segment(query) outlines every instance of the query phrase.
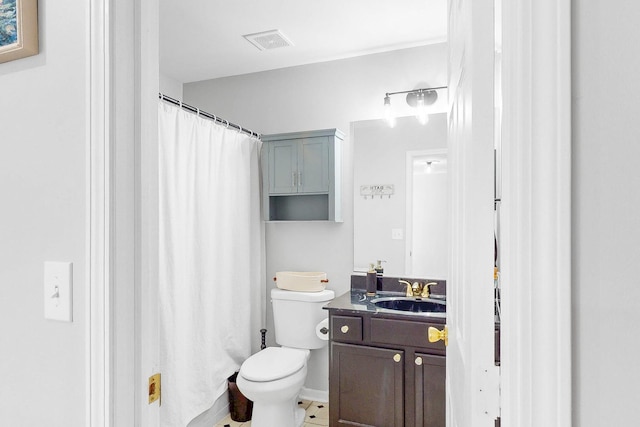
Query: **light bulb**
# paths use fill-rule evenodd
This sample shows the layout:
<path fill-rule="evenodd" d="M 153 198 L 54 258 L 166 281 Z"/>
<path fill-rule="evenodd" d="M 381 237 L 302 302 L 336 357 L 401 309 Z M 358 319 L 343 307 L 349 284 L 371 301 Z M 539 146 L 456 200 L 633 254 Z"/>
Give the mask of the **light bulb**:
<path fill-rule="evenodd" d="M 425 97 L 423 92 L 418 92 L 416 96 L 416 116 L 420 123 L 424 126 L 428 121 L 428 115 L 426 111 L 425 104 Z"/>
<path fill-rule="evenodd" d="M 432 162 L 427 162 L 426 174 L 427 173 L 431 173 L 432 171 Z"/>
<path fill-rule="evenodd" d="M 394 127 L 396 123 L 396 119 L 392 111 L 390 102 L 390 98 L 387 94 L 384 99 L 384 109 L 385 119 L 390 127 L 392 128 Z"/>

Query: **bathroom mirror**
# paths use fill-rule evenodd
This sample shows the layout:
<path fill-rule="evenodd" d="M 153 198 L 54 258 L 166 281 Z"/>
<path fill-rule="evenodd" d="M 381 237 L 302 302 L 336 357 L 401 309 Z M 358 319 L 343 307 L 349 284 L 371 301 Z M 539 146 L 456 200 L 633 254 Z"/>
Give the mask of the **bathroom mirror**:
<path fill-rule="evenodd" d="M 395 128 L 390 128 L 383 120 L 352 121 L 351 128 L 354 151 L 353 158 L 354 188 L 354 271 L 366 271 L 370 263 L 383 260 L 384 275 L 446 279 L 448 249 L 447 154 L 447 122 L 445 113 L 431 114 L 428 124 L 422 125 L 413 117 L 398 118 Z"/>

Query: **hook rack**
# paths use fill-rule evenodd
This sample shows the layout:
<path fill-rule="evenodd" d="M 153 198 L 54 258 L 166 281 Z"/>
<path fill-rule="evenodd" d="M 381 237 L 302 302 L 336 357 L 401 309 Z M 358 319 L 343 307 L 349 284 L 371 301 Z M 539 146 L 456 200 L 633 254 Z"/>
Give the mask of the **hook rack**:
<path fill-rule="evenodd" d="M 366 201 L 370 196 L 372 200 L 375 196 L 379 196 L 382 199 L 384 195 L 390 199 L 394 192 L 394 184 L 382 184 L 380 185 L 360 185 L 360 194 Z"/>

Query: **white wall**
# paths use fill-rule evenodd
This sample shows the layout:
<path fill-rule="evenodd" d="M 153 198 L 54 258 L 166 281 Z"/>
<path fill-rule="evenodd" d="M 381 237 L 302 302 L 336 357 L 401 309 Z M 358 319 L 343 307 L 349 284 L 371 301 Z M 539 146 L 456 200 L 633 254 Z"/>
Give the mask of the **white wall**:
<path fill-rule="evenodd" d="M 337 127 L 348 135 L 351 121 L 381 118 L 384 93 L 428 86 L 440 86 L 446 84 L 447 62 L 446 43 L 423 47 L 396 51 L 336 61 L 184 84 L 184 101 L 192 105 L 263 134 L 332 128 Z M 302 222 L 294 223 L 269 223 L 266 228 L 267 278 L 282 270 L 326 271 L 330 280 L 329 287 L 339 295 L 347 291 L 353 264 L 353 209 L 352 144 L 347 138 L 344 145 L 343 168 L 343 223 Z M 327 354 L 326 350 L 313 352 L 307 386 L 316 389 L 327 389 L 328 379 Z M 273 344 L 273 331 L 271 311 L 268 303 L 268 338 Z"/>
<path fill-rule="evenodd" d="M 86 188 L 87 102 L 87 6 L 83 1 L 39 1 L 40 55 L 0 65 L 0 287 L 2 291 L 0 298 L 0 426 L 19 426 L 84 427 L 85 423 L 85 291 Z M 45 320 L 43 314 L 43 261 L 73 261 L 74 299 L 73 324 Z"/>
<path fill-rule="evenodd" d="M 159 87 L 161 93 L 175 99 L 179 100 L 183 100 L 183 84 L 179 81 L 160 73 L 159 78 Z"/>
<path fill-rule="evenodd" d="M 640 82 L 637 71 L 640 67 L 637 40 L 640 36 L 636 18 L 640 15 L 640 3 L 621 0 L 575 0 L 573 4 L 573 231 L 574 425 L 582 427 L 637 425 L 640 419 L 640 375 L 638 326 L 640 321 Z"/>

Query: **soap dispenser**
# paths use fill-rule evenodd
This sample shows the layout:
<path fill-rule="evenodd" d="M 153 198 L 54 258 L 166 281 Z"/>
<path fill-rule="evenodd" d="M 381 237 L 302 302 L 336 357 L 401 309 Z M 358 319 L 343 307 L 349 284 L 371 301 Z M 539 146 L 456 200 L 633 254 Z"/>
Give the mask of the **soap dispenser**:
<path fill-rule="evenodd" d="M 366 292 L 367 296 L 375 296 L 377 289 L 377 273 L 374 267 L 374 263 L 371 263 L 368 270 L 366 278 Z"/>
<path fill-rule="evenodd" d="M 382 276 L 383 274 L 383 270 L 382 263 L 387 261 L 381 260 L 377 260 L 377 263 L 375 267 L 375 270 L 378 276 Z"/>

